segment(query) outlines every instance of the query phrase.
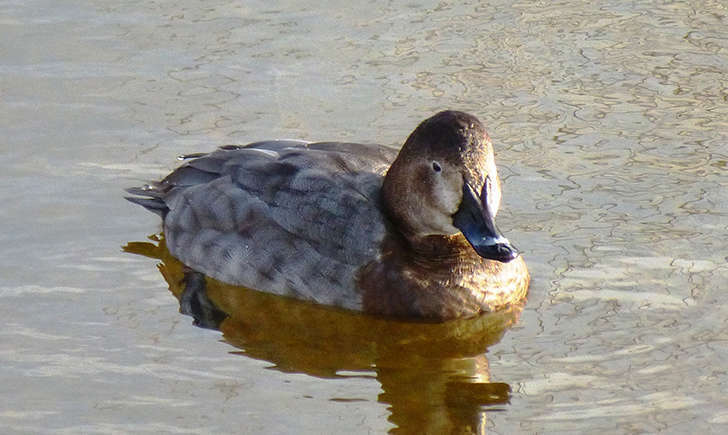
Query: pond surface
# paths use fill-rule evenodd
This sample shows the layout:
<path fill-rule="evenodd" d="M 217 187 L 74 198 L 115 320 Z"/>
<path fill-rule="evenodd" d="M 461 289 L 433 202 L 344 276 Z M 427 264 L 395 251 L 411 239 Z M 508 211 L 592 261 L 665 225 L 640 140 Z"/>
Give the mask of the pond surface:
<path fill-rule="evenodd" d="M 726 432 L 728 428 L 728 16 L 725 2 L 512 2 L 399 4 L 263 2 L 9 0 L 0 3 L 0 196 L 1 200 L 0 314 L 4 321 L 0 342 L 0 425 L 5 433 L 347 433 L 485 431 L 492 433 L 577 432 Z M 398 146 L 419 121 L 446 107 L 474 113 L 488 126 L 505 186 L 499 227 L 523 252 L 533 277 L 528 301 L 522 310 L 442 326 L 389 322 L 217 288 L 208 297 L 230 317 L 198 327 L 179 311 L 179 268 L 149 236 L 159 232 L 159 218 L 123 200 L 123 188 L 160 177 L 177 165 L 176 155 L 269 138 L 363 141 Z"/>

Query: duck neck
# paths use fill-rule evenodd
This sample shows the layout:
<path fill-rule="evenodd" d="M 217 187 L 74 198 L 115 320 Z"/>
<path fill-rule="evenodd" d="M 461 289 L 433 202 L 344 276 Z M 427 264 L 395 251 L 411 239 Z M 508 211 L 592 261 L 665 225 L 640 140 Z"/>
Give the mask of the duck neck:
<path fill-rule="evenodd" d="M 437 263 L 439 264 L 457 262 L 461 262 L 472 256 L 468 254 L 473 250 L 461 234 L 454 235 L 437 235 L 414 237 L 415 236 L 406 237 L 413 254 L 413 259 L 419 263 Z"/>
<path fill-rule="evenodd" d="M 411 194 L 408 195 L 408 190 L 411 190 L 407 173 L 401 169 L 403 165 L 401 155 L 395 159 L 384 177 L 381 192 L 381 199 L 383 208 L 392 223 L 396 223 L 395 228 L 408 239 L 415 231 L 409 223 L 408 215 L 415 205 L 410 203 Z"/>

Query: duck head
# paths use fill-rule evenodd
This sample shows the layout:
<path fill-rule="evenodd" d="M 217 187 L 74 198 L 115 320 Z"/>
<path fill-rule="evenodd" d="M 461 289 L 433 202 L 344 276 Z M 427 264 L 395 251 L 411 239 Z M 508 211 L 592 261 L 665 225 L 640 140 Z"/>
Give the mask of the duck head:
<path fill-rule="evenodd" d="M 501 198 L 500 180 L 497 173 L 492 144 L 483 126 L 477 118 L 467 113 L 455 111 L 443 111 L 424 121 L 411 133 L 385 177 L 382 189 L 384 203 L 393 220 L 406 238 L 415 243 L 422 238 L 435 235 L 450 236 L 461 234 L 481 257 L 502 262 L 508 262 L 518 257 L 519 252 L 500 232 L 495 224 L 495 217 L 499 209 Z"/>

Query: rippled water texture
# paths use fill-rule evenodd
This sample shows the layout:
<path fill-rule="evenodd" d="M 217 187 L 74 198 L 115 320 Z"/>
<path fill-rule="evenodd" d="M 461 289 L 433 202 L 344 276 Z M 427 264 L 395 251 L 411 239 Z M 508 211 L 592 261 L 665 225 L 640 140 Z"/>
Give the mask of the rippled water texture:
<path fill-rule="evenodd" d="M 8 0 L 0 3 L 0 223 L 0 315 L 3 320 L 0 343 L 0 425 L 5 433 L 106 433 L 129 432 L 194 433 L 341 433 L 487 430 L 492 433 L 575 432 L 724 432 L 728 430 L 728 248 L 728 13 L 724 2 L 521 2 L 399 4 L 318 4 L 179 0 L 175 2 Z M 397 146 L 420 120 L 443 108 L 463 109 L 481 117 L 494 140 L 505 188 L 499 226 L 523 251 L 532 274 L 530 297 L 523 311 L 444 326 L 395 323 L 264 298 L 215 286 L 197 301 L 216 330 L 192 326 L 192 317 L 179 315 L 181 270 L 148 235 L 159 232 L 158 218 L 123 200 L 123 188 L 162 176 L 176 165 L 175 155 L 268 138 L 357 140 Z"/>

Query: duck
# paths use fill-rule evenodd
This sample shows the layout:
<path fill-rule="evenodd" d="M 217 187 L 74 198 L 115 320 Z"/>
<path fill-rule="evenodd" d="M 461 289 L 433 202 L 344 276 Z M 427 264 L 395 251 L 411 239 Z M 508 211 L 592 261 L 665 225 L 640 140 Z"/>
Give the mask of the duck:
<path fill-rule="evenodd" d="M 270 140 L 241 145 L 225 145 L 211 152 L 182 155 L 183 164 L 160 181 L 127 190 L 131 195 L 125 198 L 161 216 L 163 233 L 168 251 L 189 268 L 224 283 L 367 314 L 439 322 L 493 312 L 525 302 L 531 277 L 520 251 L 498 230 L 495 222 L 502 196 L 492 142 L 479 118 L 465 112 L 446 109 L 424 120 L 413 130 L 399 150 L 383 145 L 342 142 L 312 142 L 296 140 Z"/>

